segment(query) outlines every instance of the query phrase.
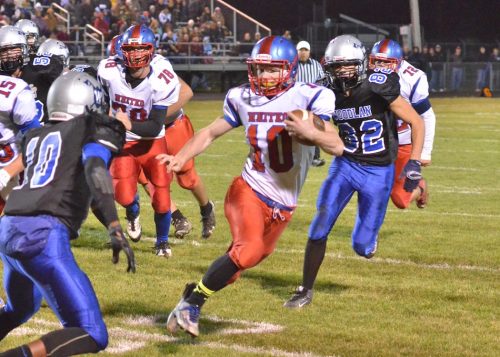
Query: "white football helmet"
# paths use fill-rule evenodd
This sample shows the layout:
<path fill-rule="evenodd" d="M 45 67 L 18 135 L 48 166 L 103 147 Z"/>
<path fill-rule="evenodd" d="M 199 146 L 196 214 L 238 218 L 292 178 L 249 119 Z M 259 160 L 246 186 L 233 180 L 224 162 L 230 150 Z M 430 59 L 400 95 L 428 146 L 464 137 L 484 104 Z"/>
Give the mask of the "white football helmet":
<path fill-rule="evenodd" d="M 39 29 L 36 23 L 30 20 L 26 19 L 20 19 L 14 26 L 17 27 L 22 31 L 23 31 L 26 37 L 29 53 L 30 54 L 36 54 L 37 51 L 40 44 L 39 41 L 40 34 Z"/>
<path fill-rule="evenodd" d="M 70 60 L 69 51 L 66 45 L 61 41 L 53 39 L 48 39 L 43 42 L 40 46 L 38 50 L 37 55 L 41 55 L 41 56 L 49 54 L 62 57 L 63 62 L 65 67 L 68 67 Z"/>
<path fill-rule="evenodd" d="M 330 85 L 335 89 L 339 90 L 346 91 L 357 86 L 366 78 L 367 62 L 366 52 L 365 48 L 359 39 L 351 35 L 341 35 L 330 41 L 325 51 L 324 60 L 324 69 Z M 342 70 L 346 66 L 354 66 L 355 70 Z"/>
<path fill-rule="evenodd" d="M 19 68 L 21 68 L 28 63 L 29 59 L 28 50 L 25 34 L 19 28 L 12 26 L 5 26 L 0 29 L 0 71 L 9 74 L 9 75 L 13 73 Z M 11 52 L 16 49 L 20 49 L 19 53 L 12 54 Z"/>
<path fill-rule="evenodd" d="M 50 87 L 47 97 L 47 108 L 50 121 L 67 121 L 79 115 L 91 112 L 104 113 L 104 100 L 103 89 L 98 81 L 86 73 L 80 72 L 69 71 L 57 78 Z"/>

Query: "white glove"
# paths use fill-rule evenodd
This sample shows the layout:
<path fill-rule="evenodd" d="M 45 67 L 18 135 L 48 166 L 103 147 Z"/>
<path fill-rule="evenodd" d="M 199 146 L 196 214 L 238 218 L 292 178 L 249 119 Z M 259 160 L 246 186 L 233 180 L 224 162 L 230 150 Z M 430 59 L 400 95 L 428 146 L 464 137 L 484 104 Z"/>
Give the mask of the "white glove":
<path fill-rule="evenodd" d="M 3 190 L 7 185 L 11 179 L 11 177 L 8 172 L 4 169 L 0 169 L 0 190 Z"/>

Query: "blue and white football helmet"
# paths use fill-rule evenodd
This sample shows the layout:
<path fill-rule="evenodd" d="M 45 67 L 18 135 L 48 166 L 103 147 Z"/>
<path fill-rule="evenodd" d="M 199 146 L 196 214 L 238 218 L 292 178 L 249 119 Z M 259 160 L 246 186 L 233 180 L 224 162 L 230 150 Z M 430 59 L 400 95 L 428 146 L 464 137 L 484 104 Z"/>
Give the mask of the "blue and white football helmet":
<path fill-rule="evenodd" d="M 279 36 L 268 36 L 263 38 L 254 45 L 251 55 L 247 60 L 248 70 L 248 76 L 252 91 L 256 94 L 270 96 L 278 94 L 284 91 L 294 83 L 297 71 L 298 61 L 297 51 L 294 44 L 286 38 Z M 271 80 L 266 80 L 259 75 L 263 66 L 276 67 L 281 67 L 281 72 L 279 78 L 274 78 Z"/>
<path fill-rule="evenodd" d="M 403 57 L 403 52 L 401 47 L 396 41 L 389 39 L 384 39 L 374 44 L 369 57 L 369 68 L 374 69 L 372 68 L 380 67 L 380 62 L 382 62 L 385 68 L 389 68 L 394 71 L 398 70 L 401 64 Z"/>
<path fill-rule="evenodd" d="M 123 54 L 121 50 L 122 40 L 122 35 L 115 35 L 109 43 L 106 50 L 107 54 L 108 57 L 115 56 L 116 56 L 120 59 L 123 60 Z"/>
<path fill-rule="evenodd" d="M 129 27 L 122 36 L 122 42 L 120 48 L 123 56 L 124 66 L 131 68 L 142 68 L 149 65 L 153 57 L 155 49 L 156 40 L 153 31 L 148 27 L 144 25 L 134 25 Z"/>

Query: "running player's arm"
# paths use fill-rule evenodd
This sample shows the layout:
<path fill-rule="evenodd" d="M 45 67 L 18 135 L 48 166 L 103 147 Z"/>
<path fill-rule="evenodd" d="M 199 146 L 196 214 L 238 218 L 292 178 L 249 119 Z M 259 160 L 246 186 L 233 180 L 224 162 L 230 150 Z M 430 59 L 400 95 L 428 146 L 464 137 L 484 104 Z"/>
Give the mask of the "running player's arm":
<path fill-rule="evenodd" d="M 216 139 L 232 129 L 233 127 L 224 117 L 220 116 L 211 123 L 211 124 L 197 132 L 183 147 L 175 156 L 165 155 L 167 154 L 161 154 L 156 157 L 161 163 L 167 164 L 167 170 L 175 172 L 181 170 L 185 163 L 192 158 L 198 155 L 208 148 L 211 143 Z"/>
<path fill-rule="evenodd" d="M 17 175 L 24 170 L 24 166 L 22 156 L 23 158 L 22 154 L 19 154 L 17 158 L 9 164 L 0 170 L 0 190 L 7 186 L 7 185 L 11 179 L 13 177 Z"/>
<path fill-rule="evenodd" d="M 424 132 L 425 130 L 423 121 L 419 114 L 417 113 L 409 103 L 400 96 L 390 103 L 390 108 L 396 116 L 400 118 L 411 126 L 412 132 L 411 134 L 412 138 L 412 149 L 410 159 L 420 161 L 423 146 L 424 138 Z"/>
<path fill-rule="evenodd" d="M 193 92 L 190 86 L 184 81 L 179 77 L 178 77 L 180 84 L 179 98 L 177 102 L 169 106 L 167 112 L 165 120 L 165 125 L 167 125 L 174 121 L 179 115 L 180 110 L 189 102 L 193 96 Z"/>

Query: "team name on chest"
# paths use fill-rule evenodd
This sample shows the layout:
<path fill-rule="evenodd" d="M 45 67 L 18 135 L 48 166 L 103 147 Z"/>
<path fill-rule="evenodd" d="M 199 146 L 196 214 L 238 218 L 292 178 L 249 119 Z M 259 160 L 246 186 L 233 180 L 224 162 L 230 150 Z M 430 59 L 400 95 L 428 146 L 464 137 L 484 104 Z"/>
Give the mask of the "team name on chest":
<path fill-rule="evenodd" d="M 372 116 L 372 110 L 370 105 L 365 105 L 367 106 L 362 106 L 358 107 L 341 109 L 336 109 L 334 112 L 334 118 L 339 121 L 346 120 L 362 118 L 368 117 Z"/>
<path fill-rule="evenodd" d="M 248 112 L 248 122 L 251 123 L 282 123 L 288 117 L 286 112 Z"/>
<path fill-rule="evenodd" d="M 138 99 L 133 98 L 118 94 L 115 94 L 115 102 L 117 102 L 133 106 L 140 107 L 144 107 L 144 100 Z"/>

